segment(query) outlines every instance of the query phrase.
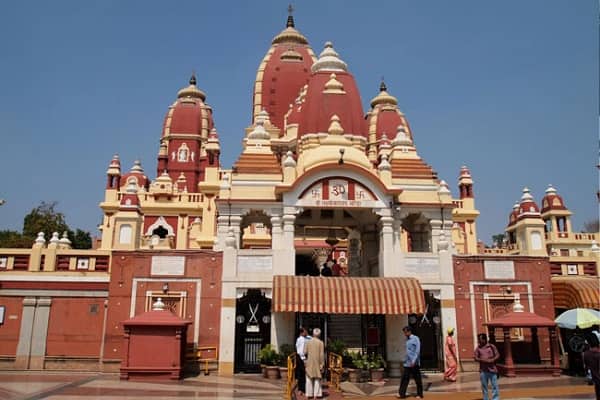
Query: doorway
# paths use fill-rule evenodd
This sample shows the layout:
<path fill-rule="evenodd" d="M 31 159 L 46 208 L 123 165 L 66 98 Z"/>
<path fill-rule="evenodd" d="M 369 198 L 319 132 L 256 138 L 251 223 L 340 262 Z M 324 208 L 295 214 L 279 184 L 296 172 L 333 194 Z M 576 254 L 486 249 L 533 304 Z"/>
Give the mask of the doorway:
<path fill-rule="evenodd" d="M 271 300 L 266 297 L 260 289 L 248 289 L 244 296 L 237 300 L 236 307 L 235 364 L 234 372 L 256 373 L 260 372 L 260 366 L 258 355 L 261 348 L 270 343 L 271 317 Z"/>

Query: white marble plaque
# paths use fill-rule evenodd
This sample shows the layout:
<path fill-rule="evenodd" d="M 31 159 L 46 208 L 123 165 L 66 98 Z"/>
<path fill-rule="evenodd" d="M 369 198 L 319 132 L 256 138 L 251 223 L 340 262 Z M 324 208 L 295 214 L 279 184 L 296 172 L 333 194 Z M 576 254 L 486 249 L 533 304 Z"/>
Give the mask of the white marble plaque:
<path fill-rule="evenodd" d="M 267 273 L 272 272 L 272 256 L 238 256 L 238 273 L 258 273 L 265 272 Z"/>
<path fill-rule="evenodd" d="M 438 260 L 433 258 L 408 258 L 408 256 L 405 260 L 405 268 L 407 273 L 412 274 L 438 274 L 440 269 Z"/>
<path fill-rule="evenodd" d="M 515 274 L 514 265 L 513 261 L 490 261 L 486 260 L 484 263 L 484 271 L 485 279 L 515 279 Z"/>
<path fill-rule="evenodd" d="M 151 275 L 174 276 L 184 276 L 185 267 L 185 256 L 152 256 Z"/>

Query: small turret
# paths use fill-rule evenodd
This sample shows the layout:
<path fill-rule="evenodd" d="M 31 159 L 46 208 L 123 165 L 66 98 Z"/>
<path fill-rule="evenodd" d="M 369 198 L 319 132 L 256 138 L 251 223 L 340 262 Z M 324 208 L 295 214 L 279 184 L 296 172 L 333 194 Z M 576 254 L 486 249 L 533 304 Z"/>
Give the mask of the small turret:
<path fill-rule="evenodd" d="M 517 214 L 515 223 L 506 228 L 509 235 L 509 242 L 516 245 L 518 250 L 518 254 L 532 256 L 547 256 L 545 237 L 544 232 L 545 224 L 542 218 L 537 205 L 529 189 L 525 187 L 517 210 L 514 210 Z"/>
<path fill-rule="evenodd" d="M 112 159 L 107 170 L 107 182 L 106 189 L 118 189 L 120 185 L 121 167 L 119 157 L 116 153 Z"/>
<path fill-rule="evenodd" d="M 459 177 L 459 181 L 458 188 L 459 186 L 460 199 L 470 198 L 474 198 L 473 191 L 473 181 L 469 170 L 466 166 L 462 166 Z"/>

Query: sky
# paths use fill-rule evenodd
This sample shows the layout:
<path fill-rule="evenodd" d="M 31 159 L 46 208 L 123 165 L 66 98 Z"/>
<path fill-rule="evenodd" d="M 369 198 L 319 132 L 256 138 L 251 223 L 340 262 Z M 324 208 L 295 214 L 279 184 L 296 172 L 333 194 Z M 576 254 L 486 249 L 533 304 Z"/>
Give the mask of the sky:
<path fill-rule="evenodd" d="M 598 0 L 515 0 L 493 1 L 467 0 L 381 0 L 377 2 L 342 0 L 304 0 L 294 3 L 296 28 L 306 36 L 317 55 L 330 40 L 353 74 L 360 89 L 365 113 L 383 78 L 410 123 L 419 155 L 449 184 L 455 198 L 460 167 L 467 164 L 473 176 L 480 239 L 490 244 L 492 235 L 503 232 L 513 205 L 527 185 L 539 204 L 548 184 L 553 183 L 571 211 L 574 230 L 580 230 L 584 222 L 597 218 L 599 107 L 599 65 Z M 163 117 L 181 87 L 186 86 L 192 71 L 196 72 L 199 87 L 206 93 L 221 140 L 221 166 L 230 168 L 241 152 L 241 141 L 251 120 L 252 91 L 257 69 L 274 36 L 285 27 L 288 2 L 275 0 L 233 1 L 23 1 L 4 2 L 0 15 L 0 156 L 4 165 L 0 188 L 0 229 L 22 230 L 23 217 L 43 201 L 57 201 L 71 229 L 80 228 L 97 235 L 102 214 L 98 205 L 103 199 L 107 167 L 114 153 L 118 153 L 125 172 L 140 158 L 147 175 L 154 179 Z"/>

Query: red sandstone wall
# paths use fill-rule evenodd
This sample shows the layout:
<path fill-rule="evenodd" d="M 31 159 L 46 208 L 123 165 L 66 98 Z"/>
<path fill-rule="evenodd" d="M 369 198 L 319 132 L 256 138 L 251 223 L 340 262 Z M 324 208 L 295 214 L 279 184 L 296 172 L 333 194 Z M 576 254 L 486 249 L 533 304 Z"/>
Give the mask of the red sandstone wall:
<path fill-rule="evenodd" d="M 472 360 L 475 340 L 473 332 L 480 333 L 487 333 L 487 329 L 483 326 L 485 311 L 484 294 L 502 295 L 504 287 L 510 286 L 512 293 L 520 293 L 521 304 L 530 312 L 528 288 L 524 283 L 530 283 L 533 302 L 533 311 L 537 314 L 554 320 L 554 309 L 551 289 L 550 270 L 551 266 L 547 258 L 533 257 L 508 257 L 454 256 L 453 261 L 455 285 L 455 304 L 457 316 L 457 325 L 456 333 L 460 357 L 467 361 Z M 485 279 L 484 272 L 484 260 L 514 261 L 515 280 L 497 280 Z M 538 329 L 540 343 L 544 343 L 540 354 L 542 358 L 549 358 L 551 354 L 547 350 L 549 341 L 546 329 Z M 474 293 L 470 292 L 470 282 L 484 283 L 474 287 Z M 524 330 L 526 340 L 530 340 L 529 330 Z M 471 294 L 474 295 L 475 309 L 471 305 Z M 473 327 L 473 321 L 475 321 L 475 331 Z"/>
<path fill-rule="evenodd" d="M 5 306 L 4 323 L 0 327 L 0 356 L 8 356 L 12 357 L 16 355 L 16 351 L 18 343 L 21 323 L 21 318 L 23 306 L 23 297 L 0 297 L 0 305 Z"/>
<path fill-rule="evenodd" d="M 193 338 L 194 322 L 188 327 L 187 336 L 187 343 L 193 343 L 197 341 L 199 346 L 219 346 L 220 318 L 222 262 L 222 253 L 210 251 L 173 251 L 169 252 L 147 251 L 125 252 L 113 252 L 111 271 L 111 277 L 109 290 L 108 321 L 105 339 L 105 349 L 104 358 L 109 359 L 118 359 L 122 358 L 123 328 L 121 322 L 130 318 L 130 309 L 133 300 L 134 316 L 145 312 L 147 291 L 161 291 L 164 283 L 168 281 L 169 287 L 169 292 L 186 292 L 187 298 L 184 318 L 193 322 L 196 311 L 197 282 L 184 282 L 185 279 L 201 279 L 200 296 L 200 326 L 198 338 Z M 184 276 L 151 276 L 152 256 L 186 256 Z M 138 278 L 136 299 L 131 298 L 134 278 Z"/>
<path fill-rule="evenodd" d="M 102 333 L 103 317 L 105 312 L 104 303 L 105 298 L 53 298 L 50 313 L 47 341 L 46 356 L 99 357 Z"/>

